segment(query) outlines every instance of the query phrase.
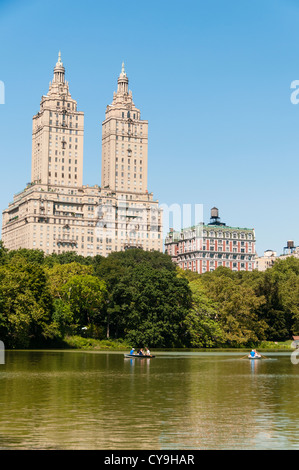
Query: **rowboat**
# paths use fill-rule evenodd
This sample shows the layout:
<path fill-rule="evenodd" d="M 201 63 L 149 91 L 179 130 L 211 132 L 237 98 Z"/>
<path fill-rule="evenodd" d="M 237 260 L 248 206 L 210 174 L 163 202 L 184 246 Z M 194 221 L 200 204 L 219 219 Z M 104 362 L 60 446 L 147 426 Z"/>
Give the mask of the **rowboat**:
<path fill-rule="evenodd" d="M 143 355 L 131 354 L 133 355 L 129 354 L 124 354 L 124 357 L 129 358 L 153 358 L 156 356 L 152 355 Z"/>
<path fill-rule="evenodd" d="M 256 360 L 254 359 L 261 359 L 261 356 L 260 355 L 252 356 L 251 357 L 249 354 L 248 359 Z"/>

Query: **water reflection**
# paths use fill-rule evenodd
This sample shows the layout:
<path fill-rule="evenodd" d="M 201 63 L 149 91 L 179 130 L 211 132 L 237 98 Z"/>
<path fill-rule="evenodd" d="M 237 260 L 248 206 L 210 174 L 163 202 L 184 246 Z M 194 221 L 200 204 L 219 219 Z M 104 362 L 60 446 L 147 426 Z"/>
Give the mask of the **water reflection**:
<path fill-rule="evenodd" d="M 123 353 L 99 353 L 60 351 L 7 351 L 6 364 L 0 368 L 0 448 L 29 449 L 203 449 L 298 449 L 298 429 L 299 367 L 291 363 L 289 354 L 272 355 L 266 360 L 241 360 L 239 353 L 224 352 L 220 353 L 188 352 L 179 353 L 165 352 L 156 353 L 155 359 L 125 359 Z M 138 440 L 132 441 L 132 436 L 138 436 Z"/>

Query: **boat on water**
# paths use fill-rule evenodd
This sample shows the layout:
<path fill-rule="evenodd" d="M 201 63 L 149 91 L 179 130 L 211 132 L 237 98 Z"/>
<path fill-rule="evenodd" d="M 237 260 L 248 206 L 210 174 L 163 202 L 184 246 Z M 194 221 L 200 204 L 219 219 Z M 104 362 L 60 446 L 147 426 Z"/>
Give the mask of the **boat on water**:
<path fill-rule="evenodd" d="M 248 356 L 249 359 L 253 359 L 253 360 L 257 359 L 261 359 L 262 357 L 262 355 L 258 353 L 259 352 L 254 349 L 252 349 Z"/>
<path fill-rule="evenodd" d="M 148 358 L 153 358 L 156 356 L 152 355 L 147 355 L 131 354 L 124 354 L 124 357 L 129 358 L 145 358 L 150 359 Z"/>

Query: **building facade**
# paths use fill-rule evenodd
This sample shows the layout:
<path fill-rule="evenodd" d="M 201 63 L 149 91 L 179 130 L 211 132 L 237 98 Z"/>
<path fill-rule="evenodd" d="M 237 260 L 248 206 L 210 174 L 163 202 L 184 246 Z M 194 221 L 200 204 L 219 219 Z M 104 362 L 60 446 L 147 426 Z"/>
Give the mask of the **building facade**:
<path fill-rule="evenodd" d="M 279 260 L 284 260 L 287 258 L 292 256 L 299 259 L 299 246 L 295 246 L 293 240 L 287 240 L 287 246 L 283 247 L 283 252 L 281 255 L 277 255 L 277 252 L 269 249 L 269 250 L 264 251 L 264 255 L 255 259 L 255 268 L 259 271 L 264 271 L 269 268 L 273 267 L 274 263 Z"/>
<path fill-rule="evenodd" d="M 128 79 L 123 67 L 119 78 L 117 91 L 114 95 L 112 104 L 107 107 L 105 119 L 103 123 L 102 154 L 102 187 L 83 185 L 83 157 L 84 113 L 77 110 L 77 103 L 70 95 L 68 83 L 65 79 L 65 71 L 60 54 L 54 69 L 54 76 L 47 94 L 42 97 L 39 112 L 33 117 L 31 182 L 20 192 L 14 195 L 13 200 L 3 212 L 2 231 L 2 239 L 4 246 L 10 250 L 20 248 L 41 249 L 47 254 L 72 251 L 84 256 L 107 255 L 113 251 L 119 251 L 134 247 L 162 251 L 163 244 L 162 233 L 162 212 L 159 207 L 159 203 L 147 189 L 147 121 L 141 121 L 140 112 L 133 103 L 132 94 L 128 89 Z"/>
<path fill-rule="evenodd" d="M 118 79 L 118 83 L 117 92 L 114 93 L 112 103 L 106 107 L 106 114 L 102 129 L 102 188 L 108 187 L 112 190 L 116 190 L 125 191 L 143 194 L 147 191 L 147 170 L 148 148 L 148 121 L 140 119 L 140 110 L 136 108 L 133 102 L 132 93 L 128 88 L 128 80 L 123 63 L 121 73 Z"/>
<path fill-rule="evenodd" d="M 220 221 L 217 208 L 212 208 L 211 213 L 210 224 L 201 224 L 178 231 L 170 230 L 165 240 L 165 252 L 169 254 L 175 263 L 184 270 L 190 270 L 201 274 L 209 271 L 213 271 L 220 266 L 226 267 L 234 271 L 251 271 L 254 269 L 255 247 L 255 234 L 254 229 L 235 227 L 230 227 Z"/>
<path fill-rule="evenodd" d="M 83 145 L 84 123 L 84 113 L 77 110 L 77 102 L 70 97 L 69 86 L 65 79 L 65 70 L 59 53 L 58 61 L 54 69 L 54 76 L 53 80 L 50 84 L 48 94 L 42 96 L 39 112 L 33 117 L 31 182 L 46 185 L 81 187 L 83 183 Z"/>
<path fill-rule="evenodd" d="M 277 259 L 277 255 L 276 251 L 270 250 L 271 249 L 264 251 L 264 255 L 260 257 L 256 257 L 255 262 L 255 268 L 259 271 L 264 271 L 269 268 L 271 268 Z"/>

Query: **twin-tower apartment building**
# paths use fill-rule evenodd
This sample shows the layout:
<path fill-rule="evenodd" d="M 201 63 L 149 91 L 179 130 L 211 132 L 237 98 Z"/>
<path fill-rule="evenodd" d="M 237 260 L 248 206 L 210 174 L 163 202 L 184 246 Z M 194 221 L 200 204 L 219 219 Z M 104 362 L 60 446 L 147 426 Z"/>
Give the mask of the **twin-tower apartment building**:
<path fill-rule="evenodd" d="M 71 97 L 68 83 L 65 79 L 65 70 L 59 53 L 58 60 L 54 68 L 54 75 L 47 94 L 42 96 L 39 111 L 33 118 L 32 143 L 31 182 L 20 192 L 14 195 L 13 202 L 3 211 L 2 238 L 5 247 L 10 250 L 21 248 L 39 249 L 48 254 L 72 251 L 83 256 L 108 255 L 112 252 L 135 248 L 141 248 L 148 251 L 163 251 L 163 216 L 161 207 L 148 190 L 148 121 L 141 119 L 140 110 L 135 106 L 123 64 L 117 83 L 117 90 L 113 95 L 112 103 L 106 107 L 105 119 L 102 123 L 102 158 L 101 185 L 83 185 L 83 159 L 84 113 L 78 109 L 76 100 Z M 181 268 L 203 273 L 224 266 L 234 270 L 253 270 L 255 254 L 255 229 L 229 227 L 219 221 L 218 208 L 212 208 L 210 224 L 199 223 L 195 226 L 176 231 L 171 229 L 165 239 L 165 251 Z"/>
<path fill-rule="evenodd" d="M 111 103 L 106 109 L 105 119 L 102 124 L 102 159 L 101 186 L 83 185 L 83 160 L 84 112 L 78 110 L 77 101 L 71 97 L 68 83 L 65 79 L 65 69 L 59 52 L 58 60 L 54 68 L 54 75 L 47 94 L 42 96 L 39 111 L 33 118 L 32 144 L 31 181 L 21 192 L 14 195 L 13 201 L 3 213 L 2 230 L 2 240 L 6 248 L 10 250 L 21 248 L 39 249 L 48 254 L 72 251 L 84 256 L 107 255 L 113 251 L 119 251 L 135 247 L 150 251 L 154 250 L 163 251 L 162 211 L 147 188 L 148 148 L 148 121 L 141 119 L 140 110 L 135 106 L 129 86 L 129 81 L 123 65 Z"/>

